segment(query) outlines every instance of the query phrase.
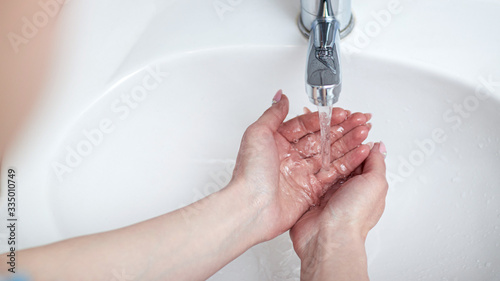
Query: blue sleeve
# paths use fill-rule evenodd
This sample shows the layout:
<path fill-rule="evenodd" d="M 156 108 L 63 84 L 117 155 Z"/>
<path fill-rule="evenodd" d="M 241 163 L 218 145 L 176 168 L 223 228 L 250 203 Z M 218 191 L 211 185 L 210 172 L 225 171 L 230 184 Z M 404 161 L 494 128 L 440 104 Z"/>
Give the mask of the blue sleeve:
<path fill-rule="evenodd" d="M 31 281 L 31 279 L 24 275 L 15 274 L 11 274 L 11 276 L 0 276 L 0 281 Z"/>

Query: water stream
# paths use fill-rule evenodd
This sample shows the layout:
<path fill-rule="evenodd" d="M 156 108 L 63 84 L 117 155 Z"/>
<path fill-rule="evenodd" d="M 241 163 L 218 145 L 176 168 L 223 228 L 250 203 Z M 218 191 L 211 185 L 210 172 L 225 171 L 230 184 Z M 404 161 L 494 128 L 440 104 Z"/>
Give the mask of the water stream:
<path fill-rule="evenodd" d="M 328 171 L 330 166 L 330 150 L 331 140 L 330 127 L 332 111 L 332 106 L 318 106 L 319 119 L 321 135 L 321 145 L 322 167 L 323 169 Z"/>

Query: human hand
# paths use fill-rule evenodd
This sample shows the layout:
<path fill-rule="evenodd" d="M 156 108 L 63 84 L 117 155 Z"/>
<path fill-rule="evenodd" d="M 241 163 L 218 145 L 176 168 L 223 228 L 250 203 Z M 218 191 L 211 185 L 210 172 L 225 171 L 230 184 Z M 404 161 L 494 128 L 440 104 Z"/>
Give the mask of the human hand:
<path fill-rule="evenodd" d="M 246 131 L 243 137 L 236 163 L 232 181 L 233 185 L 242 188 L 240 194 L 246 198 L 249 208 L 255 208 L 258 212 L 257 219 L 259 223 L 255 225 L 255 230 L 259 236 L 259 242 L 269 240 L 291 228 L 304 212 L 310 207 L 319 203 L 320 198 L 334 182 L 347 176 L 364 161 L 371 149 L 366 145 L 361 144 L 366 138 L 370 129 L 370 125 L 365 123 L 370 119 L 370 114 L 355 113 L 351 115 L 348 111 L 340 108 L 334 108 L 332 112 L 331 127 L 332 140 L 331 151 L 331 162 L 329 171 L 321 170 L 320 139 L 318 113 L 309 113 L 302 115 L 283 123 L 288 111 L 288 98 L 279 91 L 274 99 L 275 103 L 253 124 Z"/>
<path fill-rule="evenodd" d="M 362 165 L 357 168 L 346 182 L 337 182 L 323 197 L 319 205 L 312 208 L 301 217 L 290 231 L 295 250 L 302 261 L 301 275 L 306 280 L 332 280 L 323 278 L 319 276 L 331 276 L 330 272 L 336 272 L 337 278 L 334 280 L 362 280 L 367 279 L 366 266 L 366 255 L 364 249 L 364 243 L 369 230 L 373 228 L 379 220 L 384 210 L 388 185 L 385 175 L 385 164 L 384 160 L 386 152 L 385 145 L 378 143 L 373 146 L 369 155 Z"/>

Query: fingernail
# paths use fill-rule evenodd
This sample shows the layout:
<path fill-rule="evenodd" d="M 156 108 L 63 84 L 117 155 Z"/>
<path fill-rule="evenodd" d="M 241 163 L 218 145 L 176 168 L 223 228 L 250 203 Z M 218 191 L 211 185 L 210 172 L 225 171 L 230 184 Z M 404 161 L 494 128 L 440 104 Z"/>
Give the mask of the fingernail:
<path fill-rule="evenodd" d="M 365 114 L 367 121 L 371 120 L 372 116 L 372 114 L 371 113 L 367 113 Z"/>
<path fill-rule="evenodd" d="M 281 100 L 282 94 L 282 90 L 280 89 L 275 95 L 272 101 L 272 104 L 276 104 L 277 103 Z"/>
<path fill-rule="evenodd" d="M 345 115 L 347 116 L 351 115 L 352 112 L 349 110 L 345 110 L 347 114 Z"/>
<path fill-rule="evenodd" d="M 303 110 L 305 114 L 307 114 L 311 113 L 311 111 L 308 107 L 304 107 Z"/>
<path fill-rule="evenodd" d="M 371 151 L 372 147 L 373 149 L 374 143 L 373 142 L 369 142 L 365 145 L 368 145 Z"/>
<path fill-rule="evenodd" d="M 372 128 L 372 124 L 370 123 L 366 123 L 366 125 L 370 130 Z"/>
<path fill-rule="evenodd" d="M 385 145 L 381 140 L 379 146 L 379 150 L 384 156 L 385 159 L 387 155 L 387 150 Z"/>

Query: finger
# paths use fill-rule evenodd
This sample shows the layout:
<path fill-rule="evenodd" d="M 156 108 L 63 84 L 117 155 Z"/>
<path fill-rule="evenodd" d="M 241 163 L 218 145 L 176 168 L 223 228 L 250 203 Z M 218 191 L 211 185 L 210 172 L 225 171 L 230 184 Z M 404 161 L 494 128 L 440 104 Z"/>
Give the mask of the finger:
<path fill-rule="evenodd" d="M 297 141 L 308 134 L 316 132 L 320 130 L 319 117 L 318 112 L 312 112 L 294 118 L 284 123 L 278 130 L 288 141 L 293 142 Z M 345 110 L 341 108 L 332 108 L 332 115 L 331 124 L 336 125 L 344 121 L 347 116 L 347 114 Z"/>
<path fill-rule="evenodd" d="M 362 125 L 355 128 L 336 141 L 331 145 L 331 151 L 330 155 L 331 157 L 331 161 L 338 159 L 348 152 L 352 150 L 364 142 L 368 135 L 371 127 L 367 124 L 368 125 Z"/>
<path fill-rule="evenodd" d="M 362 174 L 363 168 L 363 163 L 361 164 L 353 171 L 349 177 L 352 177 Z"/>
<path fill-rule="evenodd" d="M 257 120 L 255 124 L 265 126 L 272 130 L 273 132 L 277 131 L 281 124 L 282 124 L 288 113 L 289 106 L 289 102 L 287 97 L 282 93 L 282 90 L 279 90 L 273 99 L 273 103 L 271 107 L 266 110 L 261 117 Z"/>
<path fill-rule="evenodd" d="M 324 184 L 330 184 L 338 180 L 338 179 L 347 177 L 350 174 L 366 159 L 370 152 L 370 149 L 368 145 L 360 145 L 360 146 L 350 151 L 340 158 L 332 162 L 328 171 L 323 169 L 319 170 L 316 176 L 318 180 Z M 319 158 L 320 155 L 316 155 L 315 158 Z M 319 159 L 316 161 L 320 161 Z"/>
<path fill-rule="evenodd" d="M 331 137 L 331 143 L 333 144 L 337 141 L 342 138 L 352 130 L 357 127 L 366 123 L 371 118 L 371 114 L 354 113 L 348 117 L 341 123 L 337 125 L 331 127 L 330 131 Z M 303 157 L 310 157 L 320 152 L 321 144 L 321 134 L 319 131 L 312 134 L 310 134 L 302 138 L 295 144 L 293 146 L 295 150 L 299 151 Z M 341 155 L 345 154 L 356 146 L 362 143 L 363 139 L 355 145 L 344 151 L 340 150 Z M 370 128 L 371 124 L 367 126 Z"/>
<path fill-rule="evenodd" d="M 322 199 L 321 204 L 326 204 L 328 201 L 339 188 L 343 185 L 345 181 L 343 179 L 339 179 L 341 180 L 336 181 L 328 190 L 325 194 Z M 356 176 L 362 174 L 363 170 L 364 164 L 366 162 L 366 158 L 365 161 L 362 163 L 356 167 L 354 171 L 350 174 L 348 178 L 351 178 Z M 374 146 L 373 142 L 370 142 L 366 144 L 369 148 L 371 154 L 371 150 Z"/>
<path fill-rule="evenodd" d="M 364 162 L 356 168 L 351 174 L 349 177 L 349 178 L 354 177 L 363 173 L 364 163 Z M 370 143 L 365 144 L 369 146 L 370 150 L 374 147 L 374 143 L 372 142 L 368 142 Z"/>
<path fill-rule="evenodd" d="M 346 119 L 341 123 L 337 125 L 337 131 L 346 133 L 358 126 L 366 123 L 371 120 L 372 116 L 372 114 L 368 113 L 364 113 L 356 112 L 346 117 Z"/>
<path fill-rule="evenodd" d="M 358 112 L 351 115 L 346 118 L 345 121 L 335 126 L 332 126 L 332 136 L 331 138 L 332 144 L 341 138 L 345 135 L 359 126 L 364 125 L 368 126 L 369 129 L 371 129 L 371 124 L 367 122 L 372 118 L 370 113 L 363 114 Z"/>
<path fill-rule="evenodd" d="M 363 167 L 363 174 L 370 174 L 385 177 L 386 171 L 385 159 L 386 151 L 385 143 L 381 142 L 376 144 L 375 144 L 371 150 L 369 155 L 366 160 Z"/>
<path fill-rule="evenodd" d="M 308 107 L 305 107 L 303 108 L 304 114 L 308 114 L 312 112 Z"/>

